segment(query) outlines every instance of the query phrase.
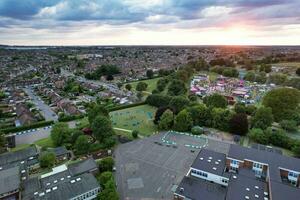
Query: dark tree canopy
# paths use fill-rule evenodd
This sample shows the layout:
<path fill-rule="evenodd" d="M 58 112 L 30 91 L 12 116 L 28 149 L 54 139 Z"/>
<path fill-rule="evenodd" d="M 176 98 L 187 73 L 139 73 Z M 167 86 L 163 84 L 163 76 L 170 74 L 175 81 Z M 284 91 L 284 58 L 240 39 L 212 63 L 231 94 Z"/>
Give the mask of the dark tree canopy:
<path fill-rule="evenodd" d="M 296 112 L 300 113 L 299 112 L 300 94 L 299 90 L 292 88 L 278 88 L 268 92 L 264 97 L 263 100 L 263 105 L 272 109 L 272 112 L 274 116 L 274 121 L 279 122 L 283 120 L 291 120 L 295 113 Z"/>
<path fill-rule="evenodd" d="M 231 133 L 239 135 L 246 135 L 246 134 L 248 131 L 248 122 L 247 115 L 243 113 L 240 113 L 233 115 L 229 122 L 230 130 Z"/>
<path fill-rule="evenodd" d="M 153 79 L 154 73 L 152 69 L 148 69 L 146 72 L 146 74 L 147 78 L 151 79 L 152 77 Z"/>
<path fill-rule="evenodd" d="M 139 91 L 145 91 L 147 89 L 148 85 L 147 83 L 143 82 L 138 82 L 138 84 L 136 86 L 136 90 Z"/>
<path fill-rule="evenodd" d="M 173 96 L 169 104 L 169 108 L 170 106 L 175 113 L 176 114 L 180 112 L 182 110 L 187 106 L 189 105 L 189 100 L 186 98 L 182 96 Z"/>
<path fill-rule="evenodd" d="M 186 86 L 184 82 L 180 80 L 175 79 L 169 84 L 168 89 L 168 94 L 172 96 L 177 96 L 186 94 L 187 90 Z"/>
<path fill-rule="evenodd" d="M 217 93 L 214 93 L 214 94 L 204 97 L 203 101 L 208 107 L 225 108 L 226 108 L 228 104 L 226 98 L 223 96 Z"/>

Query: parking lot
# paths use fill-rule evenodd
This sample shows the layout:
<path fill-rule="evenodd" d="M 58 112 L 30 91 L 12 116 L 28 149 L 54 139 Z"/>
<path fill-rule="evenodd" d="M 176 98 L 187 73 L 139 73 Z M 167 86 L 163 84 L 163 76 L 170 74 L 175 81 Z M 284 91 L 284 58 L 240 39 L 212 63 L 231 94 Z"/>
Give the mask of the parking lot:
<path fill-rule="evenodd" d="M 128 143 L 120 145 L 116 150 L 115 154 L 116 160 L 116 177 L 117 185 L 121 200 L 122 199 L 134 200 L 141 199 L 172 199 L 173 195 L 173 192 L 182 179 L 188 172 L 190 166 L 193 162 L 200 150 L 195 148 L 187 147 L 184 144 L 186 139 L 180 135 L 176 138 L 177 144 L 173 145 L 166 144 L 161 141 L 165 134 L 164 132 L 153 136 Z M 229 148 L 229 144 L 214 140 L 208 139 L 207 148 L 221 152 L 227 153 Z M 173 135 L 172 138 L 177 137 Z"/>

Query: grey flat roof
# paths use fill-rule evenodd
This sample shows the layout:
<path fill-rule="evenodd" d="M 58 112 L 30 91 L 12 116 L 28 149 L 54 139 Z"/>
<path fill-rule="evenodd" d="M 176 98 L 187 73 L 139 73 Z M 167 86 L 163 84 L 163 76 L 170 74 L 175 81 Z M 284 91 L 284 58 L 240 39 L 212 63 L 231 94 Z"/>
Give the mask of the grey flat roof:
<path fill-rule="evenodd" d="M 27 200 L 32 199 L 36 199 L 59 200 L 63 200 L 70 199 L 77 196 L 94 189 L 99 188 L 100 188 L 100 186 L 97 180 L 92 174 L 86 173 L 85 174 L 67 179 L 62 182 L 58 181 L 58 184 L 54 185 L 44 186 L 40 187 L 40 186 L 37 179 L 32 179 L 31 181 L 27 181 L 27 186 L 25 186 L 25 191 L 23 191 L 23 199 Z M 42 193 L 45 195 L 41 196 L 38 195 Z M 54 186 L 57 189 L 53 190 Z M 33 194 L 37 192 L 39 193 L 35 194 Z M 30 188 L 33 187 L 34 189 Z M 45 191 L 48 190 L 48 192 Z"/>
<path fill-rule="evenodd" d="M 276 182 L 277 181 L 271 181 L 272 195 L 272 200 L 284 200 L 282 199 L 291 200 L 299 200 L 300 198 L 300 188 L 298 188 L 288 185 Z"/>
<path fill-rule="evenodd" d="M 247 199 L 244 197 L 248 196 L 250 200 L 251 199 L 264 200 L 264 193 L 267 189 L 267 187 L 266 183 L 262 181 L 257 179 L 253 176 L 252 178 L 239 174 L 233 174 L 230 180 L 230 182 L 228 188 L 226 199 L 231 200 L 236 200 Z"/>
<path fill-rule="evenodd" d="M 20 180 L 19 167 L 15 167 L 4 170 L 0 170 L 0 194 L 3 194 L 8 192 L 13 191 L 18 189 L 20 185 Z"/>
<path fill-rule="evenodd" d="M 77 163 L 69 165 L 68 168 L 72 176 L 75 176 L 83 173 L 88 172 L 91 170 L 96 169 L 98 168 L 97 164 L 94 159 L 90 158 L 88 159 L 87 159 L 83 161 L 81 161 Z"/>
<path fill-rule="evenodd" d="M 187 177 L 185 176 L 177 188 L 175 193 L 186 197 L 187 198 L 194 200 L 224 200 L 226 195 L 226 188 L 221 186 L 217 184 L 211 183 L 202 179 L 191 177 Z M 180 189 L 182 188 L 184 189 L 181 193 Z"/>
<path fill-rule="evenodd" d="M 197 169 L 222 176 L 224 172 L 226 159 L 226 155 L 222 153 L 220 153 L 206 149 L 202 149 L 197 156 L 191 167 Z"/>
<path fill-rule="evenodd" d="M 28 159 L 29 157 L 33 157 L 37 155 L 38 154 L 36 148 L 34 147 L 28 147 L 28 148 L 14 152 L 10 152 L 6 153 L 0 155 L 0 166 L 1 166 L 13 163 L 14 162 L 20 161 L 24 161 Z"/>
<path fill-rule="evenodd" d="M 60 147 L 58 147 L 49 149 L 49 151 L 50 151 L 54 153 L 55 153 L 56 156 L 59 156 L 64 155 L 69 153 L 67 149 L 65 148 L 67 147 L 62 146 Z"/>

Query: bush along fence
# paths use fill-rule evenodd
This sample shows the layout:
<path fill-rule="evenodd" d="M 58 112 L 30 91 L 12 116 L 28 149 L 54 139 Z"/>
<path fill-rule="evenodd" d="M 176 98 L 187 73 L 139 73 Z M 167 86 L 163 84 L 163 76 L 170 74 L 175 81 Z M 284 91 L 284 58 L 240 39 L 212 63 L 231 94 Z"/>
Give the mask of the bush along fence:
<path fill-rule="evenodd" d="M 43 122 L 39 122 L 29 125 L 17 127 L 13 127 L 4 129 L 1 129 L 0 132 L 2 132 L 6 134 L 11 133 L 19 132 L 21 131 L 28 130 L 32 129 L 46 126 L 54 124 L 54 121 L 41 121 Z"/>

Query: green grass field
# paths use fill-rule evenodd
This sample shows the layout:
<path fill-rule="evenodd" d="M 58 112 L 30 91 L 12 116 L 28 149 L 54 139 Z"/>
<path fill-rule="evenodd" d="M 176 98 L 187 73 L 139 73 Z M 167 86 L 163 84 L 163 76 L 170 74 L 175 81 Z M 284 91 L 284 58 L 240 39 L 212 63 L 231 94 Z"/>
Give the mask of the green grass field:
<path fill-rule="evenodd" d="M 114 129 L 115 128 L 133 131 L 131 130 L 137 130 L 139 131 L 141 135 L 146 136 L 151 135 L 155 130 L 156 132 L 156 128 L 153 122 L 153 119 L 155 115 L 156 108 L 153 107 L 148 105 L 141 105 L 143 106 L 138 106 L 121 110 L 111 112 L 110 114 Z M 131 135 L 131 133 L 127 131 L 128 134 Z M 126 133 L 126 130 L 122 132 Z"/>
<path fill-rule="evenodd" d="M 144 82 L 148 84 L 147 90 L 145 91 L 150 92 L 152 92 L 156 87 L 156 85 L 157 81 L 161 78 L 154 78 L 152 79 L 137 81 L 129 83 L 130 84 L 132 85 L 132 89 L 135 90 L 136 86 L 138 83 L 139 82 Z"/>
<path fill-rule="evenodd" d="M 51 137 L 47 137 L 49 138 L 46 138 L 39 140 L 34 143 L 35 144 L 41 147 L 47 148 L 48 147 L 54 147 L 54 145 L 52 141 Z"/>

